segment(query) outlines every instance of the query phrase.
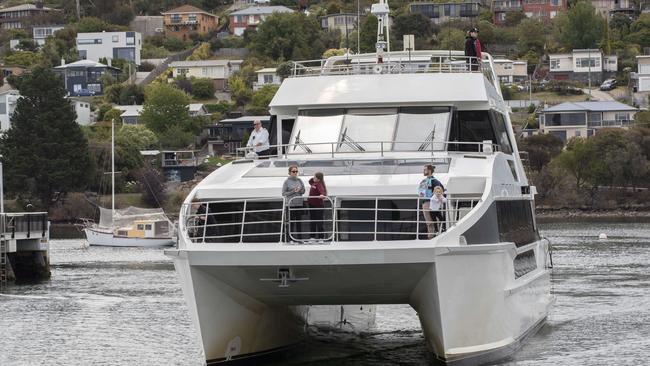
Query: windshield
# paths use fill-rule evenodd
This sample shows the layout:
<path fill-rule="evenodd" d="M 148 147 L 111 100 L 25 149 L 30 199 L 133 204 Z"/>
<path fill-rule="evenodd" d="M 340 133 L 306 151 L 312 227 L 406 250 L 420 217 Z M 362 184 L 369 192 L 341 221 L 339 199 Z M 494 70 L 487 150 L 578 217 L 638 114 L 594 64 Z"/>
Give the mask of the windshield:
<path fill-rule="evenodd" d="M 316 110 L 301 111 L 294 126 L 290 141 L 289 154 L 341 152 L 390 151 L 424 151 L 437 150 L 441 151 L 445 149 L 443 142 L 447 140 L 450 115 L 450 107 L 404 107 L 402 108 L 391 108 Z"/>

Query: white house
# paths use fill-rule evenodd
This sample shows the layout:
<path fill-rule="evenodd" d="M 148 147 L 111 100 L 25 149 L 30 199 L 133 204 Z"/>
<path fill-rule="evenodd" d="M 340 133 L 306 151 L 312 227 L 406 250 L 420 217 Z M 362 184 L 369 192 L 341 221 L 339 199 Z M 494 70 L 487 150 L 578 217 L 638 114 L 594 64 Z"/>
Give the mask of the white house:
<path fill-rule="evenodd" d="M 18 90 L 7 90 L 0 93 L 0 131 L 7 131 L 10 127 L 10 118 L 14 111 L 17 102 L 20 97 Z"/>
<path fill-rule="evenodd" d="M 527 71 L 527 60 L 515 60 L 515 61 L 507 59 L 493 59 L 494 69 L 497 76 L 500 82 L 505 83 L 514 83 L 523 81 L 527 80 L 528 76 Z"/>
<path fill-rule="evenodd" d="M 636 79 L 637 91 L 640 92 L 646 92 L 650 91 L 650 55 L 642 55 L 636 56 L 637 62 L 637 74 L 632 77 Z"/>
<path fill-rule="evenodd" d="M 281 79 L 276 72 L 276 68 L 264 68 L 257 71 L 256 72 L 258 78 L 257 82 L 253 82 L 253 90 L 257 91 L 266 85 L 281 85 Z"/>
<path fill-rule="evenodd" d="M 617 55 L 603 55 L 602 51 L 598 49 L 577 49 L 568 54 L 549 54 L 549 75 L 556 80 L 577 80 L 587 82 L 591 77 L 591 81 L 598 84 L 605 79 L 613 76 L 616 72 L 618 68 L 617 59 Z"/>
<path fill-rule="evenodd" d="M 241 66 L 242 60 L 202 60 L 200 61 L 177 61 L 170 64 L 173 73 L 173 77 L 183 76 L 187 77 L 208 78 L 213 80 L 217 90 L 221 90 L 225 89 L 228 79 L 234 71 L 238 70 Z"/>
<path fill-rule="evenodd" d="M 140 115 L 143 109 L 143 105 L 116 105 L 112 107 L 119 110 L 123 112 L 120 116 L 123 124 L 138 124 Z"/>
<path fill-rule="evenodd" d="M 80 58 L 95 61 L 99 61 L 100 58 L 113 59 L 123 59 L 134 63 L 139 66 L 141 62 L 142 36 L 139 32 L 104 32 L 82 33 L 77 33 L 76 43 Z"/>
<path fill-rule="evenodd" d="M 188 108 L 189 110 L 189 115 L 193 117 L 202 116 L 204 116 L 208 114 L 207 110 L 205 108 L 203 103 L 190 103 Z"/>
<path fill-rule="evenodd" d="M 76 121 L 79 125 L 85 126 L 90 124 L 94 122 L 91 117 L 90 103 L 82 100 L 71 98 L 70 102 L 74 107 L 77 116 Z"/>
<path fill-rule="evenodd" d="M 634 116 L 638 109 L 622 103 L 613 101 L 598 101 L 594 102 L 567 102 L 546 108 L 540 113 L 540 132 L 553 134 L 565 141 L 573 137 L 586 137 L 591 136 L 600 128 L 610 128 L 614 127 L 625 128 L 629 127 L 633 122 Z"/>
<path fill-rule="evenodd" d="M 51 26 L 35 26 L 33 29 L 33 38 L 36 43 L 40 46 L 44 45 L 46 38 L 52 36 L 59 30 L 63 29 L 65 26 L 57 25 L 53 25 Z"/>

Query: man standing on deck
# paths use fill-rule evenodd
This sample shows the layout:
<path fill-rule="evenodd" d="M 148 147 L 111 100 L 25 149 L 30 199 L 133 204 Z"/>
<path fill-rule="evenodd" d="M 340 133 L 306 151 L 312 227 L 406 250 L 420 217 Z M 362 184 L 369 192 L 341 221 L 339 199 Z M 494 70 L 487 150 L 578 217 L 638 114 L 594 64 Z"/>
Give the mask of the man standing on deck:
<path fill-rule="evenodd" d="M 422 204 L 422 211 L 426 222 L 429 239 L 433 238 L 434 232 L 434 224 L 430 208 L 430 199 L 433 195 L 433 191 L 434 187 L 439 186 L 444 190 L 444 187 L 440 181 L 433 177 L 433 173 L 435 169 L 435 165 L 428 164 L 423 166 L 423 175 L 426 177 L 419 183 L 418 194 L 420 199 L 425 200 Z"/>
<path fill-rule="evenodd" d="M 465 41 L 465 55 L 467 58 L 466 62 L 468 62 L 469 70 L 474 71 L 478 71 L 481 60 L 481 48 L 480 41 L 478 38 L 478 28 L 474 27 L 469 30 L 469 31 Z"/>
<path fill-rule="evenodd" d="M 258 156 L 267 156 L 269 152 L 270 145 L 269 144 L 269 134 L 267 130 L 263 127 L 260 120 L 255 120 L 253 126 L 254 124 L 254 130 L 252 131 L 246 146 L 248 147 L 252 147 L 255 152 Z"/>

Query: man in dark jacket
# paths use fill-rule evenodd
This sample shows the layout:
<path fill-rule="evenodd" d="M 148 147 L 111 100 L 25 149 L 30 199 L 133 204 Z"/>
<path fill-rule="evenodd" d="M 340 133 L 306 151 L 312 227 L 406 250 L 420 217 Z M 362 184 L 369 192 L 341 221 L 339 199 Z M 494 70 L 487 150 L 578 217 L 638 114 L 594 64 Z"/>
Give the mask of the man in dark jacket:
<path fill-rule="evenodd" d="M 478 28 L 475 27 L 470 29 L 466 37 L 465 44 L 465 56 L 467 56 L 467 62 L 471 71 L 478 71 L 481 60 L 481 47 L 480 42 L 478 38 Z"/>

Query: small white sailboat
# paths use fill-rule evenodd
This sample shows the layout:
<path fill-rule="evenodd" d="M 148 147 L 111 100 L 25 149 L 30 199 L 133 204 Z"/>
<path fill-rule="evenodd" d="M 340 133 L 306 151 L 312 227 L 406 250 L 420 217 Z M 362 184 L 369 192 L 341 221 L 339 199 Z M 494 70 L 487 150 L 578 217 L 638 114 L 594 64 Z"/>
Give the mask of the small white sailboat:
<path fill-rule="evenodd" d="M 100 219 L 97 224 L 86 220 L 84 230 L 89 245 L 102 246 L 135 247 L 147 247 L 170 246 L 174 244 L 174 226 L 161 208 L 150 209 L 131 207 L 123 209 L 115 209 L 115 151 L 114 143 L 115 137 L 113 120 L 112 124 L 111 153 L 111 183 L 112 187 L 111 198 L 111 209 L 100 207 Z"/>

